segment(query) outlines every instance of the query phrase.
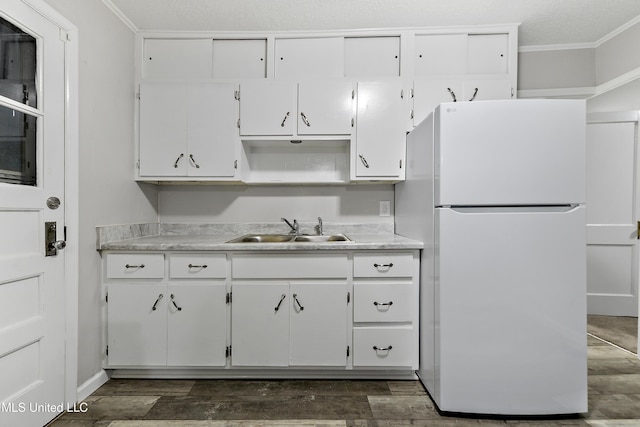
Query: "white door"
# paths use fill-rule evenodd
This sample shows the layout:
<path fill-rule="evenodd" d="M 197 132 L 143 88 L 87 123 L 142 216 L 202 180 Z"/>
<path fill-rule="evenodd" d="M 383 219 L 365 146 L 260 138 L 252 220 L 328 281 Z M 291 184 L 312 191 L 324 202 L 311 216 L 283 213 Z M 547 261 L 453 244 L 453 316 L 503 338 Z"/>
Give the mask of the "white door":
<path fill-rule="evenodd" d="M 63 240 L 66 204 L 64 191 L 65 115 L 65 47 L 59 28 L 19 0 L 3 1 L 0 17 L 2 46 L 0 84 L 0 233 L 4 244 L 0 246 L 0 406 L 0 425 L 23 426 L 43 425 L 58 414 L 50 405 L 61 405 L 65 400 L 65 288 L 64 249 L 52 256 L 45 256 L 45 221 L 58 225 L 55 240 Z M 60 205 L 47 207 L 47 199 L 54 197 L 60 199 Z"/>
<path fill-rule="evenodd" d="M 588 116 L 587 135 L 587 255 L 588 287 L 588 313 L 604 315 L 638 316 L 638 258 L 638 228 L 640 195 L 637 182 L 638 152 L 637 131 L 638 121 L 638 111 L 624 113 L 593 113 Z"/>
<path fill-rule="evenodd" d="M 317 81 L 312 83 L 299 83 L 298 88 L 298 119 L 297 129 L 299 135 L 320 135 L 324 134 L 343 135 L 352 134 L 352 100 L 353 88 L 351 82 L 341 81 Z"/>
<path fill-rule="evenodd" d="M 246 81 L 240 85 L 240 135 L 246 136 L 269 135 L 294 135 L 296 126 L 296 84 L 287 81 L 267 80 L 257 80 L 255 81 Z"/>

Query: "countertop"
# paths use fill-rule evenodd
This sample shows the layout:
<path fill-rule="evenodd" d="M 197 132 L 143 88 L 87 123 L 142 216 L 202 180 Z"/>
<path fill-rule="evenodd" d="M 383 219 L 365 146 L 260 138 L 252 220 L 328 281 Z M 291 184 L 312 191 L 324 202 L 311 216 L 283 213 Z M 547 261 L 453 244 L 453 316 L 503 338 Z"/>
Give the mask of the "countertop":
<path fill-rule="evenodd" d="M 418 250 L 424 247 L 423 242 L 396 235 L 386 227 L 351 227 L 343 225 L 328 228 L 324 234 L 335 234 L 339 232 L 348 236 L 353 242 L 307 242 L 263 243 L 226 243 L 245 234 L 271 232 L 275 230 L 257 230 L 253 227 L 245 225 L 239 228 L 226 226 L 182 226 L 159 224 L 137 224 L 135 225 L 98 227 L 96 249 L 102 251 L 112 250 L 117 251 L 272 251 L 363 250 Z"/>

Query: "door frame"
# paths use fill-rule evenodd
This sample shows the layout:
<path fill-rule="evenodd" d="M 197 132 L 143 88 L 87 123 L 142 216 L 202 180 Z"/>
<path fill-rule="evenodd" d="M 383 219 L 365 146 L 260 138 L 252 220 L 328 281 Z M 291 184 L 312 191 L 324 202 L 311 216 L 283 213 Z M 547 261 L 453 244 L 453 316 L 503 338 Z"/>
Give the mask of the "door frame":
<path fill-rule="evenodd" d="M 627 110 L 623 111 L 599 112 L 587 113 L 587 123 L 636 123 L 636 129 L 640 124 L 640 110 Z M 638 333 L 637 340 L 640 344 L 640 316 L 638 316 Z M 637 283 L 638 288 L 638 300 L 639 314 L 640 312 L 640 283 Z M 636 149 L 640 149 L 640 143 L 636 141 Z M 640 360 L 640 351 L 638 351 L 637 356 Z M 640 281 L 640 271 L 637 272 Z M 636 201 L 636 203 L 640 203 L 640 201 Z M 640 262 L 639 264 L 639 271 L 640 269 Z M 638 179 L 637 175 L 635 178 Z"/>
<path fill-rule="evenodd" d="M 25 4 L 61 29 L 61 38 L 65 43 L 64 73 L 65 97 L 65 134 L 64 138 L 65 152 L 64 190 L 65 210 L 66 241 L 64 270 L 65 304 L 65 399 L 68 404 L 76 404 L 78 395 L 77 373 L 78 363 L 78 307 L 79 229 L 79 116 L 78 88 L 79 84 L 79 54 L 78 31 L 77 27 L 43 0 L 20 0 Z"/>

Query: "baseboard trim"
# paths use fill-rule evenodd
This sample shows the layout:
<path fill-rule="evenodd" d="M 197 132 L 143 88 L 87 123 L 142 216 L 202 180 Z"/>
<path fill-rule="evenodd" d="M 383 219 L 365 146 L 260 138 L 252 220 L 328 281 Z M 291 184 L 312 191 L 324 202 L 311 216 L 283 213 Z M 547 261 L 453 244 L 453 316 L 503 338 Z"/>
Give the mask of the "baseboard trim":
<path fill-rule="evenodd" d="M 102 370 L 79 386 L 77 390 L 77 399 L 79 403 L 89 396 L 109 380 L 106 370 Z"/>

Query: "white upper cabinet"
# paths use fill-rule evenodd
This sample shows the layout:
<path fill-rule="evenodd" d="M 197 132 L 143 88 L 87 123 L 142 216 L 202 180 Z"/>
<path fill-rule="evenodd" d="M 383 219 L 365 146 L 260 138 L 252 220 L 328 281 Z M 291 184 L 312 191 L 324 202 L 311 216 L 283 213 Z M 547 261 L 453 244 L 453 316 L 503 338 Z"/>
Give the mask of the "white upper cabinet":
<path fill-rule="evenodd" d="M 404 114 L 409 112 L 405 100 L 405 92 L 400 81 L 391 81 L 387 82 L 358 82 L 357 121 L 355 151 L 352 151 L 352 162 L 356 174 L 351 178 L 355 180 L 360 178 L 371 179 L 375 177 L 381 179 L 403 179 L 404 175 L 405 145 L 405 126 L 406 120 Z"/>
<path fill-rule="evenodd" d="M 240 86 L 240 132 L 241 136 L 298 135 L 346 135 L 351 134 L 352 121 L 353 85 L 349 82 L 342 80 L 321 80 L 296 84 L 289 81 L 277 80 L 245 81 Z"/>
<path fill-rule="evenodd" d="M 247 78 L 262 78 L 266 77 L 266 66 L 267 60 L 266 43 L 266 39 L 244 39 L 240 40 L 230 39 L 213 39 L 213 79 L 231 79 L 235 80 Z"/>
<path fill-rule="evenodd" d="M 337 81 L 320 80 L 320 81 L 302 83 L 298 84 L 298 125 L 297 129 L 299 135 L 347 135 L 352 133 L 352 109 L 354 92 L 352 83 L 343 80 Z"/>
<path fill-rule="evenodd" d="M 140 166 L 139 173 L 141 177 L 233 177 L 235 173 L 235 159 L 237 107 L 234 95 L 235 85 L 228 83 L 195 83 L 189 84 L 175 83 L 144 83 L 140 89 Z"/>
<path fill-rule="evenodd" d="M 345 57 L 344 71 L 345 77 L 357 79 L 372 79 L 388 77 L 396 77 L 400 76 L 400 36 L 389 36 L 387 37 L 348 37 L 344 39 Z"/>
<path fill-rule="evenodd" d="M 212 77 L 212 39 L 160 39 L 150 38 L 144 40 L 142 64 L 142 77 L 149 80 L 168 79 L 203 79 Z"/>
<path fill-rule="evenodd" d="M 344 76 L 344 42 L 342 37 L 314 38 L 284 38 L 275 40 L 275 77 L 291 79 L 310 78 L 339 78 Z"/>
<path fill-rule="evenodd" d="M 439 34 L 419 35 L 415 36 L 415 50 L 414 54 L 415 76 L 422 76 L 465 75 L 477 74 L 505 75 L 509 73 L 509 34 Z"/>
<path fill-rule="evenodd" d="M 414 54 L 415 64 L 415 75 L 420 76 L 449 75 L 466 74 L 466 66 L 467 38 L 467 34 L 443 34 L 441 35 L 419 35 L 415 37 L 415 50 Z"/>
<path fill-rule="evenodd" d="M 294 135 L 296 124 L 296 85 L 288 81 L 276 80 L 256 80 L 241 83 L 240 88 L 240 135 L 245 136 L 270 135 Z"/>
<path fill-rule="evenodd" d="M 508 34 L 469 34 L 467 41 L 467 74 L 500 74 L 505 75 L 508 73 L 509 59 L 509 38 Z"/>

